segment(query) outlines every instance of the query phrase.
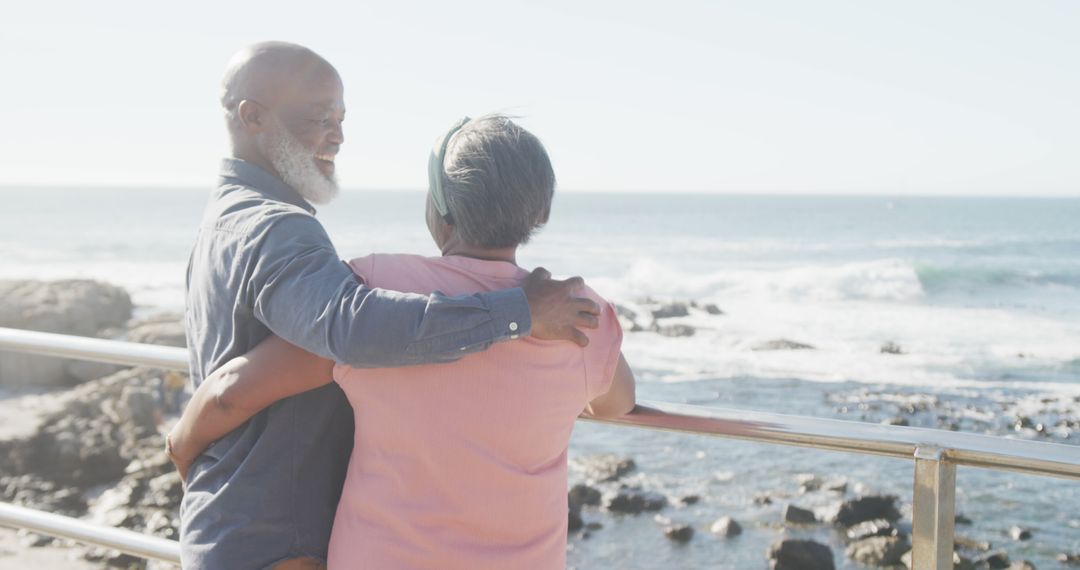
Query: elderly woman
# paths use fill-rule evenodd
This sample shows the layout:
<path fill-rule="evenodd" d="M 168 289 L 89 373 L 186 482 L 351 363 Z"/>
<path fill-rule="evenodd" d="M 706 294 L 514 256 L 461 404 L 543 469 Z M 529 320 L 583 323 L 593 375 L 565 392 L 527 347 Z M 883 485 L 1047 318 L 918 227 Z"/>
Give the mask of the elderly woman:
<path fill-rule="evenodd" d="M 199 477 L 202 462 L 213 461 L 212 454 L 199 455 L 208 445 L 278 400 L 336 380 L 355 411 L 355 442 L 331 538 L 328 563 L 331 568 L 523 568 L 564 568 L 567 526 L 566 465 L 569 438 L 577 415 L 620 416 L 634 407 L 634 377 L 620 351 L 622 334 L 612 306 L 586 290 L 603 307 L 598 329 L 587 331 L 589 345 L 521 338 L 445 364 L 386 369 L 358 369 L 336 365 L 273 336 L 215 372 L 200 387 L 170 437 L 173 457 L 184 476 Z M 516 251 L 548 218 L 556 180 L 547 153 L 538 139 L 505 117 L 490 116 L 460 123 L 438 141 L 429 163 L 430 187 L 425 220 L 442 257 L 376 254 L 348 263 L 368 286 L 418 293 L 463 294 L 518 286 L 529 273 L 516 265 Z M 303 465 L 296 467 L 297 485 L 302 485 Z"/>

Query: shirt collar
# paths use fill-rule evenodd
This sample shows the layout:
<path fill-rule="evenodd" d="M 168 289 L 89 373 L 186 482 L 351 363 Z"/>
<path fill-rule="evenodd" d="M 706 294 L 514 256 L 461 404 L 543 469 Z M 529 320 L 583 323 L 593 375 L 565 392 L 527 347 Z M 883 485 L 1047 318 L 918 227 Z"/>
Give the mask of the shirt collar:
<path fill-rule="evenodd" d="M 236 158 L 225 158 L 222 163 L 220 174 L 222 184 L 238 182 L 268 197 L 303 208 L 313 215 L 317 212 L 311 204 L 301 197 L 297 191 L 289 186 L 277 176 L 251 162 Z"/>

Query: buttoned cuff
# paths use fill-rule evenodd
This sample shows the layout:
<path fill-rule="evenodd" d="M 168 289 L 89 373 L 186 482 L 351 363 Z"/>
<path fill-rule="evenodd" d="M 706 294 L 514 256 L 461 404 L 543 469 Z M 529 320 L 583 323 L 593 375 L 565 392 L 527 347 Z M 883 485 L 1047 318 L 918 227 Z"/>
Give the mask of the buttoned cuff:
<path fill-rule="evenodd" d="M 495 291 L 486 294 L 491 321 L 496 341 L 511 340 L 530 335 L 532 326 L 530 309 L 524 291 L 520 288 Z"/>

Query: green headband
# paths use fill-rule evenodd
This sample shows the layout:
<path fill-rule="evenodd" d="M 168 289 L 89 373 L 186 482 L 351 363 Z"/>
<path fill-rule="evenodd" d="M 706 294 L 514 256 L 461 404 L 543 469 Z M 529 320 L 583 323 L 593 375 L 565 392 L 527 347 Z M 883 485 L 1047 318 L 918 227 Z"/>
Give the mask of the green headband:
<path fill-rule="evenodd" d="M 449 141 L 470 120 L 468 116 L 459 121 L 437 141 L 430 155 L 428 168 L 429 180 L 429 192 L 436 209 L 442 217 L 447 218 L 449 213 L 443 186 L 444 161 Z"/>

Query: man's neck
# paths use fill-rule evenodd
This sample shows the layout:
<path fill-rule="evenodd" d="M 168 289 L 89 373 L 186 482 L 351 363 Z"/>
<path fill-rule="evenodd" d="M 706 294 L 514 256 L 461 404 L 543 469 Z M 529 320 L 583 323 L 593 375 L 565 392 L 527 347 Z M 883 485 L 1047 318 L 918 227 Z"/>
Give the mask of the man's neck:
<path fill-rule="evenodd" d="M 449 256 L 453 255 L 488 261 L 501 261 L 510 263 L 516 265 L 516 247 L 502 248 L 482 248 L 469 246 L 458 242 L 459 243 L 446 244 L 442 249 L 443 256 Z"/>

